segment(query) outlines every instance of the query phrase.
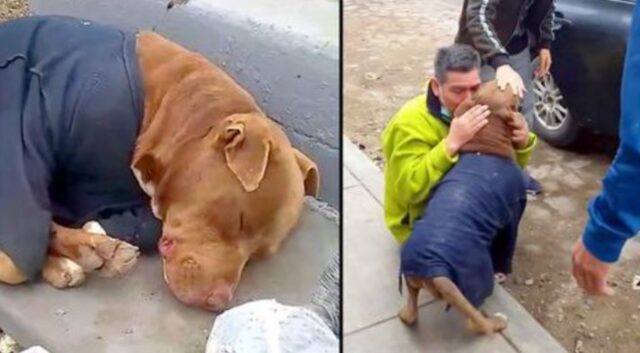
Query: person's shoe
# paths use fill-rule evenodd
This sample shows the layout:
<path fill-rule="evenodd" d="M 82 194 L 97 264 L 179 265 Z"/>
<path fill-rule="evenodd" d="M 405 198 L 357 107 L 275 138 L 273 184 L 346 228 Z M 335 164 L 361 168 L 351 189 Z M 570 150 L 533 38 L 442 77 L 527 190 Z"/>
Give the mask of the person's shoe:
<path fill-rule="evenodd" d="M 526 190 L 527 194 L 535 196 L 541 194 L 543 190 L 542 186 L 537 180 L 533 178 L 530 174 L 526 173 L 527 177 L 527 181 Z"/>

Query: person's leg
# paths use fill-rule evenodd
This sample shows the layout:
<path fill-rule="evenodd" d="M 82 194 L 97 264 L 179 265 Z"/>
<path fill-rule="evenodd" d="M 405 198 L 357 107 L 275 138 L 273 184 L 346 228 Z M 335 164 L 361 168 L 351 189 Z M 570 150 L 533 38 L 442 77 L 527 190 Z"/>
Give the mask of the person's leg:
<path fill-rule="evenodd" d="M 534 76 L 529 49 L 525 49 L 520 53 L 510 56 L 510 64 L 512 67 L 521 77 L 525 86 L 526 91 L 521 104 L 521 112 L 525 119 L 530 129 L 532 129 L 534 120 L 534 103 L 533 82 Z M 542 192 L 542 185 L 527 172 L 525 173 L 527 192 L 531 194 L 536 195 Z"/>
<path fill-rule="evenodd" d="M 510 271 L 508 269 L 505 265 L 505 260 L 507 259 L 507 255 L 506 250 L 508 246 L 508 233 L 506 229 L 502 229 L 498 234 L 491 245 L 491 253 L 492 263 L 494 271 L 494 277 L 497 283 L 501 284 L 507 279 L 507 275 Z"/>
<path fill-rule="evenodd" d="M 531 63 L 531 58 L 528 48 L 519 53 L 511 56 L 510 59 L 510 64 L 512 67 L 521 77 L 525 86 L 526 91 L 521 104 L 521 112 L 530 128 L 532 128 L 534 116 L 533 103 L 533 81 L 534 75 Z"/>

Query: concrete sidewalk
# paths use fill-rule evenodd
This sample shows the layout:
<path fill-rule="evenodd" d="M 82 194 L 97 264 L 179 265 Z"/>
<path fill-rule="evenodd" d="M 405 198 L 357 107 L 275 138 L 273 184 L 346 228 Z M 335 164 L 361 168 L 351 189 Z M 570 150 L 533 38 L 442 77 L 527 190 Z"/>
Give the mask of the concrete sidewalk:
<path fill-rule="evenodd" d="M 57 290 L 41 281 L 35 284 L 13 287 L 0 284 L 0 326 L 23 347 L 41 345 L 52 353 L 115 353 L 128 352 L 151 353 L 204 353 L 208 335 L 216 316 L 212 313 L 199 309 L 188 307 L 177 301 L 169 291 L 162 278 L 160 258 L 156 255 L 142 257 L 134 271 L 124 277 L 109 279 L 92 276 L 81 287 Z M 310 199 L 297 228 L 278 253 L 269 259 L 252 261 L 246 268 L 236 294 L 235 304 L 261 299 L 275 299 L 281 303 L 289 305 L 302 305 L 307 304 L 323 270 L 339 247 L 338 226 L 334 215 L 322 205 Z"/>
<path fill-rule="evenodd" d="M 530 316 L 523 307 L 499 285 L 482 308 L 489 313 L 503 312 L 509 319 L 509 326 L 503 333 L 489 337 L 476 337 L 466 330 L 462 316 L 455 309 L 445 313 L 445 303 L 426 296 L 422 297 L 418 325 L 412 329 L 404 326 L 396 316 L 405 299 L 398 292 L 399 247 L 385 226 L 383 219 L 383 174 L 345 135 L 343 146 L 343 217 L 344 227 L 343 238 L 344 348 L 347 353 L 366 352 L 450 352 L 497 353 L 508 352 L 543 353 L 566 352 L 563 347 Z"/>

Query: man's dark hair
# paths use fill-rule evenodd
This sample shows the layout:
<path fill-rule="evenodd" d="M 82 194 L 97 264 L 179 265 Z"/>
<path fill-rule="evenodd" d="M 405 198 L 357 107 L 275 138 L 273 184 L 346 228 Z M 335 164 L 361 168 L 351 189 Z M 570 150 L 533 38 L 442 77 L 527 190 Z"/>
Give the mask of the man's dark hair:
<path fill-rule="evenodd" d="M 481 59 L 479 53 L 472 47 L 466 44 L 454 44 L 450 46 L 440 48 L 437 53 L 434 66 L 436 79 L 441 83 L 445 83 L 446 73 L 451 71 L 460 72 L 468 72 L 474 69 L 480 70 L 481 64 Z"/>

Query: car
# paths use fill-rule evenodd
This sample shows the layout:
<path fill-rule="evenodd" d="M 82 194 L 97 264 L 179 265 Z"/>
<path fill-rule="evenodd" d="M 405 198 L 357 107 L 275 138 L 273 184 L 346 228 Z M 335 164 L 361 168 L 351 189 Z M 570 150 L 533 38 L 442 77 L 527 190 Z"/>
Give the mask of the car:
<path fill-rule="evenodd" d="M 574 145 L 582 133 L 588 131 L 613 137 L 617 136 L 620 111 L 620 86 L 627 39 L 630 28 L 633 8 L 636 0 L 556 0 L 555 15 L 553 29 L 556 37 L 551 46 L 552 62 L 550 73 L 533 81 L 534 103 L 534 116 L 533 131 L 544 140 L 554 146 L 564 148 Z"/>

